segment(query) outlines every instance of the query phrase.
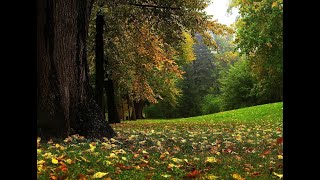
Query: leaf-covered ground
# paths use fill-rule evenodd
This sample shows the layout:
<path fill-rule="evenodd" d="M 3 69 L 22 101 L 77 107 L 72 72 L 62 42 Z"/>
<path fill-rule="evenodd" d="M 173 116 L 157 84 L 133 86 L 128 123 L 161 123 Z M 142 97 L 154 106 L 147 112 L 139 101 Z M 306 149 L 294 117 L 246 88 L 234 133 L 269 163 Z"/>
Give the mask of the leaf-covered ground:
<path fill-rule="evenodd" d="M 282 179 L 283 167 L 282 109 L 283 103 L 275 103 L 202 116 L 182 119 L 162 120 L 147 120 L 129 121 L 111 126 L 117 131 L 118 136 L 109 140 L 99 141 L 92 141 L 77 135 L 72 136 L 64 140 L 44 142 L 38 137 L 37 161 L 38 179 L 114 179 L 189 179 L 193 178 L 204 179 Z"/>

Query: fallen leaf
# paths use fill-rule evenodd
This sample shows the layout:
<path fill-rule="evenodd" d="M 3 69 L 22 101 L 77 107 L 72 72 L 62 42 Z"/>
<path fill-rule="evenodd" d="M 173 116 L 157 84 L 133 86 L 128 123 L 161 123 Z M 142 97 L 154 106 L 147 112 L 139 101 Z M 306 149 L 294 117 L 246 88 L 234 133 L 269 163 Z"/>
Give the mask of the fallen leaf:
<path fill-rule="evenodd" d="M 208 174 L 206 177 L 206 179 L 210 180 L 214 180 L 218 178 L 219 177 L 211 174 Z"/>
<path fill-rule="evenodd" d="M 194 178 L 200 175 L 200 172 L 198 170 L 194 170 L 193 172 L 187 174 L 186 177 L 190 178 Z"/>
<path fill-rule="evenodd" d="M 54 164 L 58 164 L 58 160 L 54 158 L 53 157 L 51 162 Z"/>
<path fill-rule="evenodd" d="M 177 163 L 182 163 L 184 161 L 182 159 L 176 158 L 172 158 L 172 162 L 173 161 Z"/>
<path fill-rule="evenodd" d="M 213 163 L 217 162 L 216 158 L 214 157 L 207 157 L 205 161 L 205 163 Z"/>
<path fill-rule="evenodd" d="M 251 176 L 255 177 L 260 175 L 260 172 L 253 172 L 252 171 Z"/>
<path fill-rule="evenodd" d="M 279 174 L 275 172 L 272 173 L 281 179 L 283 178 L 283 174 Z"/>
<path fill-rule="evenodd" d="M 271 6 L 272 8 L 277 6 L 278 5 L 277 2 L 273 2 Z"/>
<path fill-rule="evenodd" d="M 279 137 L 277 140 L 277 142 L 276 142 L 278 145 L 283 143 L 283 137 Z"/>
<path fill-rule="evenodd" d="M 86 180 L 88 179 L 84 176 L 86 175 L 80 174 L 78 174 L 76 178 L 78 179 L 76 180 Z"/>
<path fill-rule="evenodd" d="M 91 162 L 82 156 L 79 157 L 86 162 Z"/>
<path fill-rule="evenodd" d="M 232 175 L 233 179 L 240 180 L 245 180 L 245 178 L 241 177 L 242 176 L 236 173 L 235 173 L 233 174 Z"/>
<path fill-rule="evenodd" d="M 102 172 L 98 172 L 94 174 L 93 177 L 94 178 L 101 178 L 109 173 Z"/>
<path fill-rule="evenodd" d="M 271 150 L 265 150 L 263 153 L 263 155 L 267 155 L 271 153 Z"/>
<path fill-rule="evenodd" d="M 171 177 L 171 175 L 165 174 L 161 174 L 162 177 L 169 178 Z"/>

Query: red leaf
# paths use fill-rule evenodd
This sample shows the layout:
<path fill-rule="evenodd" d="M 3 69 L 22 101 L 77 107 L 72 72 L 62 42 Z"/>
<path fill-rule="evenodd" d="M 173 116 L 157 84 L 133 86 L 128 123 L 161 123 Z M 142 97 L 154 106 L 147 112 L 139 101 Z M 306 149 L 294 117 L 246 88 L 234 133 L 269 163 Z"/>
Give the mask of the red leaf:
<path fill-rule="evenodd" d="M 200 172 L 198 170 L 194 170 L 193 172 L 187 174 L 186 177 L 193 178 L 198 177 L 196 176 L 200 175 Z"/>
<path fill-rule="evenodd" d="M 283 137 L 281 137 L 277 139 L 277 144 L 279 144 L 283 143 Z"/>
<path fill-rule="evenodd" d="M 260 176 L 260 172 L 252 172 L 251 175 L 253 177 Z"/>
<path fill-rule="evenodd" d="M 263 155 L 267 155 L 271 153 L 271 150 L 267 150 L 263 152 Z"/>

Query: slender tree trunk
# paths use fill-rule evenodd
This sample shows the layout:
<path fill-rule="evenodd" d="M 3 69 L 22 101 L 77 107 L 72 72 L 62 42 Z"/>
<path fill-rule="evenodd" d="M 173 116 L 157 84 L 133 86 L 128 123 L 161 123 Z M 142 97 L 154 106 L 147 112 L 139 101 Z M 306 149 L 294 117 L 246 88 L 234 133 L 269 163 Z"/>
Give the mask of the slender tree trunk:
<path fill-rule="evenodd" d="M 104 87 L 104 73 L 105 75 L 104 68 L 104 55 L 103 30 L 103 26 L 104 22 L 102 14 L 97 13 L 96 18 L 96 32 L 95 43 L 96 49 L 95 47 L 96 62 L 95 69 L 96 67 L 95 87 L 95 97 L 96 101 L 102 112 L 104 119 L 105 117 L 105 109 L 103 101 L 104 97 L 104 91 L 103 93 Z"/>
<path fill-rule="evenodd" d="M 118 114 L 117 109 L 115 102 L 114 89 L 113 81 L 110 79 L 108 74 L 106 74 L 107 81 L 106 79 L 105 84 L 105 86 L 107 99 L 108 117 L 108 122 L 111 124 L 116 123 L 120 123 L 120 119 Z"/>
<path fill-rule="evenodd" d="M 143 113 L 143 109 L 144 103 L 142 100 L 137 101 L 139 102 L 134 102 L 134 107 L 137 120 L 138 119 L 144 119 L 143 115 L 142 111 Z"/>
<path fill-rule="evenodd" d="M 125 116 L 124 105 L 125 107 L 123 99 L 121 97 L 121 102 L 122 116 L 122 120 L 125 120 Z"/>
<path fill-rule="evenodd" d="M 136 113 L 133 100 L 131 102 L 132 111 L 130 120 L 131 119 L 132 120 L 136 120 L 137 119 L 136 114 Z"/>
<path fill-rule="evenodd" d="M 112 137 L 116 135 L 112 128 L 105 120 L 100 109 L 94 100 L 93 91 L 89 83 L 87 58 L 86 51 L 86 43 L 88 28 L 88 22 L 92 4 L 92 0 L 67 0 L 38 0 L 37 3 L 37 95 L 37 120 L 38 130 L 41 130 L 41 135 L 45 138 L 58 137 L 62 138 L 75 133 L 91 138 Z"/>
<path fill-rule="evenodd" d="M 127 99 L 128 109 L 128 120 L 131 120 L 130 109 L 130 100 L 129 95 L 127 95 Z"/>

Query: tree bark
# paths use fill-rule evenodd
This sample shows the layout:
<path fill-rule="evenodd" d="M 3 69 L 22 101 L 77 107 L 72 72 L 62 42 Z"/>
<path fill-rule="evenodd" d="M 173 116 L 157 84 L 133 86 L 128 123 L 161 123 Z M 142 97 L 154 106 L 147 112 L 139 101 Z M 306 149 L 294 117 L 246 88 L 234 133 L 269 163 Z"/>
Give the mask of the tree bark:
<path fill-rule="evenodd" d="M 103 93 L 104 87 L 104 73 L 105 75 L 104 66 L 104 53 L 103 30 L 103 26 L 104 22 L 103 17 L 99 12 L 96 16 L 96 31 L 95 44 L 96 48 L 95 49 L 96 61 L 95 70 L 96 68 L 95 87 L 95 97 L 96 101 L 102 112 L 104 119 L 105 117 L 105 109 L 103 101 L 104 95 L 104 91 Z"/>
<path fill-rule="evenodd" d="M 110 138 L 116 135 L 112 128 L 105 120 L 100 109 L 94 99 L 92 88 L 89 83 L 87 58 L 86 49 L 86 43 L 88 28 L 89 17 L 92 6 L 92 0 L 84 0 L 80 1 L 74 0 L 37 0 L 37 86 L 37 117 L 38 133 L 41 131 L 42 138 L 53 138 L 51 137 L 63 138 L 71 134 L 77 133 L 88 138 L 99 138 L 106 137 Z"/>
<path fill-rule="evenodd" d="M 139 102 L 134 102 L 135 115 L 137 119 L 144 119 L 143 114 L 143 110 L 144 102 L 141 100 L 137 101 Z"/>
<path fill-rule="evenodd" d="M 131 120 L 130 109 L 130 101 L 128 93 L 126 97 L 127 97 L 128 113 L 128 120 Z"/>
<path fill-rule="evenodd" d="M 116 123 L 120 123 L 120 121 L 116 106 L 115 102 L 114 89 L 113 81 L 110 79 L 108 73 L 106 76 L 105 86 L 107 99 L 108 117 L 108 122 L 111 124 Z"/>
<path fill-rule="evenodd" d="M 131 102 L 132 111 L 130 120 L 131 119 L 132 120 L 136 120 L 137 119 L 136 114 L 136 113 L 133 100 Z"/>

